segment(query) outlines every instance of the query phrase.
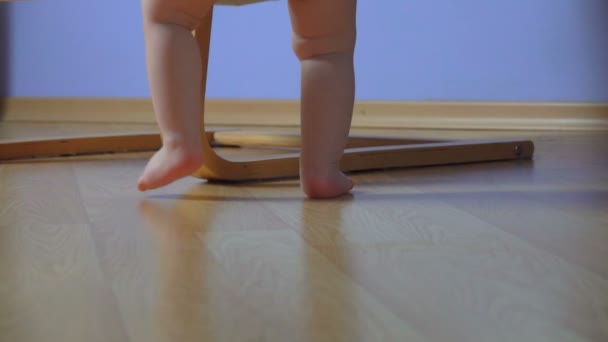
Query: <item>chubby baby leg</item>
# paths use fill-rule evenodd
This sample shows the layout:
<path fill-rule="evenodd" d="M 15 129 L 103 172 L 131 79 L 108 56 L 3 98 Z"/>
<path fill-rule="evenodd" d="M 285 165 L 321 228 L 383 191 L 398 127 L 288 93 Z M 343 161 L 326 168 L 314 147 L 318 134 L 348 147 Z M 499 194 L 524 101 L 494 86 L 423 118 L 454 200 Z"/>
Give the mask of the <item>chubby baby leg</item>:
<path fill-rule="evenodd" d="M 304 192 L 311 198 L 326 198 L 339 196 L 347 193 L 353 188 L 353 182 L 340 171 L 340 162 L 348 138 L 354 102 L 355 82 L 353 59 L 356 37 L 356 0 L 288 0 L 293 31 L 293 48 L 301 63 L 301 113 L 302 147 L 300 166 L 301 184 Z"/>
<path fill-rule="evenodd" d="M 193 173 L 202 163 L 202 155 L 200 123 L 200 97 L 202 72 L 200 56 L 196 41 L 191 32 L 210 10 L 214 0 L 142 0 L 142 6 L 147 70 L 155 114 L 162 134 L 163 142 L 161 149 L 150 159 L 138 182 L 138 188 L 142 191 L 160 187 Z"/>

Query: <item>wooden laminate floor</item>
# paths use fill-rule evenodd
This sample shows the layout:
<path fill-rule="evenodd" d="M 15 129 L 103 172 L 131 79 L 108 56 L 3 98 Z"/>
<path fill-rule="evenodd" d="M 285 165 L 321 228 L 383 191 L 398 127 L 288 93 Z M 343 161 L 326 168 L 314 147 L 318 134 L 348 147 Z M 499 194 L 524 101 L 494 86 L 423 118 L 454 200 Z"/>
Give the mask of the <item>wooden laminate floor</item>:
<path fill-rule="evenodd" d="M 605 133 L 372 131 L 378 134 L 455 137 L 531 137 L 537 146 L 535 160 L 396 170 L 353 175 L 357 185 L 351 197 L 325 201 L 305 201 L 295 180 L 234 185 L 209 184 L 194 178 L 185 179 L 163 189 L 143 194 L 134 185 L 150 153 L 126 154 L 0 163 L 0 342 L 50 341 L 421 341 L 448 342 L 499 341 L 608 341 L 608 137 Z M 152 127 L 2 123 L 0 127 L 0 139 L 61 134 L 147 129 Z"/>

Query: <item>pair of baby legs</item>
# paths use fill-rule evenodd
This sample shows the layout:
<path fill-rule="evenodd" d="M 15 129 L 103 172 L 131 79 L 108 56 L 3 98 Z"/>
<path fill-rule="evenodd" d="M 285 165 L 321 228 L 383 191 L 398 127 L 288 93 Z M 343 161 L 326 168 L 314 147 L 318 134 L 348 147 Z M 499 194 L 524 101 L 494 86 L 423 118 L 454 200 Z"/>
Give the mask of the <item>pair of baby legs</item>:
<path fill-rule="evenodd" d="M 339 167 L 349 133 L 354 102 L 355 84 L 353 59 L 356 36 L 356 0 L 288 0 L 293 33 L 293 49 L 301 64 L 301 121 L 302 143 L 300 162 L 301 187 L 307 196 L 315 198 L 335 197 L 349 192 L 353 186 L 353 182 L 341 172 Z M 200 118 L 202 65 L 196 40 L 191 33 L 212 8 L 214 0 L 142 0 L 147 68 L 153 104 L 163 139 L 163 146 L 149 161 L 138 182 L 138 188 L 143 191 L 160 187 L 193 173 L 204 161 L 201 144 Z"/>

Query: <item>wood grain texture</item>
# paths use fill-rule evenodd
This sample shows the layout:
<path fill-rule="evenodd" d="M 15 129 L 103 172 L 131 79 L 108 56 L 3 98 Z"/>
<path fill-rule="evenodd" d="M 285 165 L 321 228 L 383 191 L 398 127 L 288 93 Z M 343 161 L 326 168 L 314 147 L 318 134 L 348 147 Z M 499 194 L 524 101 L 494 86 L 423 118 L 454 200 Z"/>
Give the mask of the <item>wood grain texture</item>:
<path fill-rule="evenodd" d="M 608 247 L 608 135 L 598 133 L 562 132 L 439 132 L 390 129 L 355 131 L 367 134 L 421 138 L 534 139 L 537 158 L 526 161 L 396 169 L 352 174 L 357 185 L 352 195 L 330 200 L 306 200 L 296 180 L 234 184 L 210 183 L 189 177 L 153 192 L 137 193 L 135 182 L 151 153 L 64 158 L 0 163 L 0 341 L 41 341 L 396 341 L 471 342 L 484 341 L 608 341 Z M 267 157 L 278 151 L 224 148 L 218 152 L 234 158 L 257 151 Z M 62 126 L 65 134 L 79 133 L 83 126 Z M 93 131 L 120 131 L 102 125 Z M 7 122 L 3 129 L 15 132 Z"/>
<path fill-rule="evenodd" d="M 59 163 L 35 167 L 20 165 L 3 165 L 0 169 L 0 242 L 0 336 L 3 341 L 72 341 L 83 339 L 90 341 L 125 341 L 123 327 L 112 292 L 103 278 L 88 225 L 88 217 L 81 203 L 80 192 L 74 178 L 71 164 Z"/>
<path fill-rule="evenodd" d="M 81 206 L 74 206 L 74 203 L 80 203 L 80 194 L 77 185 L 74 181 L 74 177 L 72 165 L 64 163 L 57 163 L 53 164 L 42 164 L 35 167 L 28 165 L 6 165 L 0 169 L 0 215 L 2 225 L 11 226 L 45 224 L 88 224 L 88 219 Z M 61 194 L 61 201 L 56 197 Z"/>
<path fill-rule="evenodd" d="M 74 341 L 84 339 L 88 341 L 125 341 L 125 334 L 113 295 L 102 275 L 87 225 L 64 225 L 40 224 L 29 226 L 0 226 L 3 249 L 0 264 L 0 277 L 2 281 L 0 288 L 0 325 L 2 340 L 11 341 Z"/>

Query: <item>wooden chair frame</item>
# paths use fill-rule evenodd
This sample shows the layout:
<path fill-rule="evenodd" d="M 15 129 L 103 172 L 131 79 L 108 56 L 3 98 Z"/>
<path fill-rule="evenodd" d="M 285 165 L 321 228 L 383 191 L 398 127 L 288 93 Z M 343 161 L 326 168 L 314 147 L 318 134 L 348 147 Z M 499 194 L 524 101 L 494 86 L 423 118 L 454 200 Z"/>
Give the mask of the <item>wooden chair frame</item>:
<path fill-rule="evenodd" d="M 344 172 L 419 166 L 425 166 L 533 158 L 534 144 L 528 140 L 470 140 L 408 139 L 352 135 L 349 139 L 341 165 Z M 299 173 L 299 153 L 281 154 L 249 161 L 230 161 L 217 154 L 213 147 L 222 146 L 245 146 L 299 148 L 301 138 L 295 134 L 273 133 L 222 132 L 205 131 L 204 115 L 210 42 L 213 12 L 211 11 L 194 33 L 199 46 L 203 69 L 201 101 L 202 105 L 201 118 L 202 144 L 205 162 L 192 176 L 213 181 L 246 181 L 298 177 Z M 0 142 L 0 160 L 75 154 L 138 151 L 156 149 L 161 145 L 160 134 L 128 134 L 21 141 Z"/>

